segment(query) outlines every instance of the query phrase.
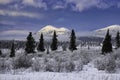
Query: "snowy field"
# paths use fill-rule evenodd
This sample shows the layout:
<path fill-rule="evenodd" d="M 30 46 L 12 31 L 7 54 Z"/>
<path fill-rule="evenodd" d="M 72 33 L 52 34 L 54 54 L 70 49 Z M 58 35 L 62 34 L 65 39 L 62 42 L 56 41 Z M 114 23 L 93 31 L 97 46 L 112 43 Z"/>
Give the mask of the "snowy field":
<path fill-rule="evenodd" d="M 25 73 L 9 74 L 0 74 L 0 80 L 120 80 L 120 74 L 114 73 L 116 74 L 112 74 L 106 73 L 103 71 L 98 71 L 95 67 L 94 69 L 93 65 L 89 64 L 87 65 L 85 65 L 83 69 L 83 71 L 77 72 L 66 73 L 50 72 L 35 72 Z"/>
<path fill-rule="evenodd" d="M 85 72 L 81 73 L 83 72 L 77 73 L 60 73 L 46 72 L 41 73 L 43 72 L 34 72 L 36 73 L 32 72 L 34 73 L 20 74 L 15 75 L 9 74 L 4 74 L 6 75 L 2 74 L 0 76 L 0 80 L 120 80 L 120 75 L 118 74 L 94 74 Z"/>
<path fill-rule="evenodd" d="M 4 69 L 6 69 L 2 71 L 4 72 L 0 72 L 0 80 L 120 80 L 120 59 L 119 50 L 113 53 L 113 55 L 107 55 L 105 56 L 100 54 L 100 47 L 90 47 L 90 49 L 87 47 L 82 48 L 78 47 L 79 49 L 73 52 L 67 51 L 61 51 L 59 48 L 59 50 L 54 52 L 50 52 L 50 54 L 42 53 L 37 53 L 33 55 L 29 55 L 33 57 L 29 59 L 33 60 L 32 61 L 32 66 L 28 67 L 27 69 L 23 68 L 19 69 L 13 69 L 13 66 L 17 66 L 16 65 L 12 63 L 18 59 L 19 60 L 18 56 L 25 52 L 22 49 L 17 51 L 16 52 L 17 57 L 16 57 L 13 59 L 7 57 L 0 60 L 6 60 L 4 61 L 0 61 L 1 62 L 3 62 L 6 68 L 2 68 Z M 46 71 L 46 67 L 44 66 L 48 66 L 50 68 L 47 68 L 53 71 Z M 3 50 L 4 54 L 8 54 L 6 53 L 10 51 L 5 50 Z M 113 58 L 115 55 L 115 60 L 112 60 L 112 56 Z M 74 69 L 72 69 L 72 67 L 74 63 Z M 115 73 L 110 71 L 114 71 L 115 69 Z M 4 71 L 6 70 L 7 67 L 8 71 Z M 47 62 L 45 62 L 47 57 Z M 60 69 L 58 72 L 58 68 Z M 109 66 L 109 67 L 106 66 L 110 65 Z M 28 58 L 27 60 L 29 60 Z M 1 64 L 0 66 L 1 68 Z M 100 70 L 101 69 L 103 70 Z"/>

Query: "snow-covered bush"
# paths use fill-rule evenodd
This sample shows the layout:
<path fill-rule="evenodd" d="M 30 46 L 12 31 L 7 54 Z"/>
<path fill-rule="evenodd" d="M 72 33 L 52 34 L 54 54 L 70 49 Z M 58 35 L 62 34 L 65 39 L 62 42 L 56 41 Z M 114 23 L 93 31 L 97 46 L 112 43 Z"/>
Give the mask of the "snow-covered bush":
<path fill-rule="evenodd" d="M 48 58 L 50 59 L 47 59 L 45 63 L 46 65 L 46 71 L 55 72 L 59 72 L 58 69 L 58 62 L 56 62 L 56 60 L 52 58 Z"/>
<path fill-rule="evenodd" d="M 120 68 L 120 59 L 118 57 L 115 62 L 116 64 L 116 68 Z"/>
<path fill-rule="evenodd" d="M 12 69 L 12 61 L 9 57 L 8 59 L 6 58 L 0 58 L 0 73 L 2 71 L 3 72 L 8 71 Z"/>
<path fill-rule="evenodd" d="M 105 70 L 105 66 L 106 62 L 104 59 L 105 59 L 104 56 L 100 56 L 99 58 L 95 59 L 94 63 L 95 67 L 99 70 Z"/>
<path fill-rule="evenodd" d="M 31 57 L 27 55 L 22 54 L 20 55 L 19 56 L 14 58 L 13 65 L 13 66 L 15 69 L 22 68 L 27 68 L 31 67 L 32 63 Z"/>
<path fill-rule="evenodd" d="M 44 58 L 34 57 L 36 58 L 32 58 L 32 70 L 35 71 L 45 71 L 45 67 L 46 67 L 45 63 L 45 59 Z"/>
<path fill-rule="evenodd" d="M 66 67 L 66 72 L 69 72 L 74 71 L 75 68 L 75 64 L 71 61 L 67 62 L 66 61 L 66 65 L 65 69 Z"/>
<path fill-rule="evenodd" d="M 89 55 L 91 55 L 85 51 L 80 51 L 78 50 L 72 53 L 71 57 L 73 61 L 80 60 L 81 60 L 83 64 L 86 64 L 90 62 L 91 60 Z"/>
<path fill-rule="evenodd" d="M 3 57 L 4 58 L 9 56 L 10 54 L 10 49 L 1 49 L 2 53 L 1 57 Z"/>
<path fill-rule="evenodd" d="M 110 73 L 115 72 L 115 70 L 116 66 L 114 56 L 112 54 L 108 54 L 105 56 L 101 56 L 94 61 L 95 67 L 99 70 L 107 70 L 105 71 Z"/>
<path fill-rule="evenodd" d="M 118 50 L 115 50 L 113 54 L 115 58 L 116 59 L 120 59 L 120 49 L 116 49 Z"/>
<path fill-rule="evenodd" d="M 62 45 L 62 50 L 65 51 L 67 50 L 67 45 L 65 44 Z"/>
<path fill-rule="evenodd" d="M 115 65 L 115 61 L 111 56 L 111 60 L 110 57 L 106 65 L 106 71 L 110 73 L 111 73 L 115 72 L 116 64 Z"/>
<path fill-rule="evenodd" d="M 120 48 L 116 50 L 115 50 L 113 54 L 113 55 L 115 59 L 116 67 L 117 69 L 120 68 Z"/>
<path fill-rule="evenodd" d="M 78 61 L 74 61 L 75 67 L 75 71 L 81 71 L 83 68 L 83 64 L 81 60 L 76 60 Z"/>

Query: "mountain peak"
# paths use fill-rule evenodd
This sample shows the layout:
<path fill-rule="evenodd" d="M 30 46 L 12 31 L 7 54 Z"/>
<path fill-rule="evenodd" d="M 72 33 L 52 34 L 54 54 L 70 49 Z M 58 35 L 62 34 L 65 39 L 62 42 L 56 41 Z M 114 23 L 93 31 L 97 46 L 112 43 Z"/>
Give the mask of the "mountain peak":
<path fill-rule="evenodd" d="M 108 26 L 104 28 L 99 29 L 94 31 L 95 33 L 95 35 L 99 36 L 103 36 L 104 37 L 108 29 L 109 29 L 110 33 L 113 37 L 115 37 L 118 30 L 120 33 L 120 25 L 110 25 L 112 26 Z"/>
<path fill-rule="evenodd" d="M 71 31 L 68 29 L 63 27 L 59 28 L 55 27 L 51 25 L 48 25 L 42 28 L 42 29 L 38 31 L 39 34 L 42 33 L 45 35 L 52 35 L 55 30 L 58 36 L 59 35 L 70 33 L 69 32 Z"/>
<path fill-rule="evenodd" d="M 44 27 L 40 30 L 46 30 L 44 29 L 48 30 L 52 30 L 57 28 L 51 25 L 48 25 Z"/>
<path fill-rule="evenodd" d="M 111 31 L 112 30 L 116 31 L 120 31 L 120 25 L 112 25 L 101 29 L 95 30 L 98 31 L 105 31 L 109 29 Z"/>

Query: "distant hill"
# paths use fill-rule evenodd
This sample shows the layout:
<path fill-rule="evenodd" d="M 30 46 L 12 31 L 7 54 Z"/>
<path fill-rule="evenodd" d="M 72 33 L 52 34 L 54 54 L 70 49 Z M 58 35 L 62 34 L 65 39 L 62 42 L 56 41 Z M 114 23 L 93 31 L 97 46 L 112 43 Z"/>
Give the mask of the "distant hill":
<path fill-rule="evenodd" d="M 115 37 L 118 30 L 120 33 L 120 25 L 112 25 L 110 26 L 96 30 L 93 32 L 93 35 L 101 37 L 104 37 L 108 29 L 109 29 L 110 33 L 112 36 L 113 37 Z"/>
<path fill-rule="evenodd" d="M 43 34 L 48 36 L 52 35 L 55 30 L 57 34 L 58 35 L 68 35 L 70 32 L 70 30 L 66 28 L 62 27 L 63 28 L 58 28 L 51 25 L 48 25 L 44 27 L 37 32 L 39 34 L 43 33 Z"/>

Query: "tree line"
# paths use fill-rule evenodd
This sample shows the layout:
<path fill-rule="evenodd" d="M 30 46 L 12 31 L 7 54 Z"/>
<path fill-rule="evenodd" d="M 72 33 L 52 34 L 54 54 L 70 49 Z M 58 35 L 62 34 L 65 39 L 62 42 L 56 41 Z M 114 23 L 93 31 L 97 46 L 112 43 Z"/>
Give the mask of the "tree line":
<path fill-rule="evenodd" d="M 26 47 L 25 49 L 26 53 L 34 53 L 35 51 L 35 41 L 33 37 L 32 36 L 32 32 L 30 32 L 27 38 Z M 72 51 L 75 50 L 77 50 L 76 45 L 76 36 L 74 30 L 72 30 L 70 37 L 69 49 Z M 58 41 L 56 31 L 54 31 L 51 44 L 50 45 L 51 50 L 54 51 L 58 49 Z M 44 38 L 43 33 L 41 33 L 39 41 L 37 48 L 37 51 L 40 52 L 44 52 L 45 51 L 44 42 Z"/>
<path fill-rule="evenodd" d="M 36 44 L 35 40 L 32 35 L 32 32 L 29 32 L 29 33 L 26 39 L 27 39 L 25 45 L 25 53 L 27 54 L 31 53 L 35 53 L 35 47 L 39 53 L 40 52 L 44 52 L 45 50 L 44 42 L 44 38 L 43 33 L 41 33 L 38 45 L 37 44 L 37 48 L 36 48 Z M 74 30 L 72 29 L 70 37 L 69 50 L 74 51 L 72 50 L 77 50 L 76 45 L 76 36 Z M 58 49 L 58 41 L 56 31 L 54 31 L 51 44 L 50 45 L 51 50 L 54 51 Z M 11 47 L 10 57 L 15 57 L 15 46 L 13 45 L 15 45 L 13 40 Z M 0 54 L 1 56 L 2 52 L 0 49 Z M 48 50 L 47 48 L 47 53 L 49 53 Z"/>
<path fill-rule="evenodd" d="M 45 50 L 44 41 L 44 37 L 43 33 L 41 33 L 38 45 L 37 44 L 37 49 L 36 47 L 35 40 L 32 35 L 32 32 L 29 32 L 29 34 L 26 39 L 27 39 L 25 45 L 25 50 L 26 54 L 33 53 L 35 53 L 35 48 L 36 48 L 38 52 L 44 52 Z M 111 41 L 111 35 L 109 33 L 109 29 L 108 29 L 104 39 L 102 43 L 102 47 L 101 51 L 104 56 L 106 53 L 109 53 L 113 51 L 113 49 Z M 77 50 L 76 43 L 76 36 L 74 30 L 72 29 L 70 37 L 69 46 L 69 50 L 72 51 Z M 50 45 L 51 50 L 54 51 L 58 49 L 58 41 L 56 31 L 54 31 L 51 44 Z M 116 49 L 120 48 L 120 36 L 118 31 L 115 38 L 116 45 Z M 15 45 L 13 40 L 11 47 L 10 57 L 14 57 L 15 55 Z M 49 53 L 49 48 L 47 48 L 47 53 Z M 2 55 L 2 51 L 0 49 L 0 55 Z"/>

